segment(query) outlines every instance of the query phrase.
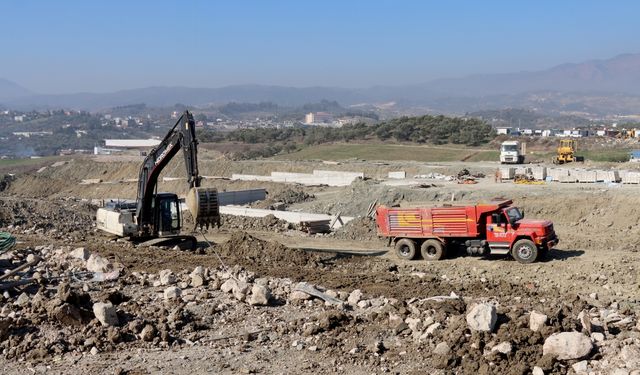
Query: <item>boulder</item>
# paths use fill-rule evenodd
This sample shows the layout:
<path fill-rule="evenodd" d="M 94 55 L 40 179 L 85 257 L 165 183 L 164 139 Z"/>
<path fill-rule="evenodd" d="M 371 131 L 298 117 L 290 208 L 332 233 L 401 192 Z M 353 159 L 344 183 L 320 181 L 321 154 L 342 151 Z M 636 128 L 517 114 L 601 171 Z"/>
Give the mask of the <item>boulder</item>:
<path fill-rule="evenodd" d="M 591 339 L 587 336 L 579 332 L 562 332 L 553 334 L 546 339 L 543 346 L 543 355 L 550 355 L 561 360 L 567 360 L 584 358 L 591 352 L 593 345 Z"/>
<path fill-rule="evenodd" d="M 170 300 L 179 298 L 181 296 L 182 290 L 178 287 L 174 286 L 170 286 L 164 290 L 164 299 L 166 300 Z"/>
<path fill-rule="evenodd" d="M 359 289 L 355 289 L 357 290 L 352 291 L 349 296 L 347 300 L 348 304 L 352 305 L 353 306 L 357 306 L 358 302 L 362 299 L 363 294 L 361 290 Z"/>
<path fill-rule="evenodd" d="M 546 323 L 548 319 L 547 315 L 533 311 L 531 311 L 529 321 L 529 326 L 532 331 L 537 331 L 541 329 Z"/>
<path fill-rule="evenodd" d="M 91 254 L 87 260 L 86 267 L 88 271 L 93 272 L 107 272 L 111 269 L 111 265 L 108 260 L 101 256 L 96 254 Z"/>
<path fill-rule="evenodd" d="M 487 303 L 480 303 L 473 306 L 467 315 L 466 320 L 468 325 L 471 330 L 480 331 L 487 331 L 491 332 L 494 328 L 497 321 L 497 315 L 495 306 L 491 304 Z"/>
<path fill-rule="evenodd" d="M 72 258 L 87 261 L 91 255 L 87 249 L 83 247 L 79 247 L 70 252 L 69 255 Z"/>
<path fill-rule="evenodd" d="M 271 297 L 271 293 L 268 287 L 261 285 L 254 285 L 251 289 L 251 293 L 247 301 L 251 305 L 259 305 L 264 306 L 268 305 Z"/>
<path fill-rule="evenodd" d="M 117 315 L 116 309 L 109 301 L 108 303 L 98 302 L 93 305 L 93 312 L 99 322 L 104 326 L 116 326 L 120 323 Z"/>
<path fill-rule="evenodd" d="M 166 286 L 167 285 L 171 285 L 176 283 L 176 278 L 172 271 L 168 269 L 164 269 L 166 270 L 161 270 L 159 273 L 159 277 L 160 285 Z"/>

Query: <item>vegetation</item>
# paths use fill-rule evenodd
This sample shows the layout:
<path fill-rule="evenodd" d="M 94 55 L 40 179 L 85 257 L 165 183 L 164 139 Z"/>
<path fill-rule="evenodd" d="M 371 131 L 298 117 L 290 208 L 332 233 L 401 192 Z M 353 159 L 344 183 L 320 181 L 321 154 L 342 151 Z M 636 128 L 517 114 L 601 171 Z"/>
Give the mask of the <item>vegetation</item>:
<path fill-rule="evenodd" d="M 285 151 L 290 152 L 294 151 L 302 146 L 310 146 L 338 142 L 347 142 L 377 140 L 381 141 L 394 140 L 398 142 L 410 142 L 420 144 L 454 144 L 472 146 L 477 146 L 488 142 L 495 136 L 491 126 L 483 121 L 476 119 L 453 118 L 444 116 L 427 116 L 417 117 L 403 117 L 373 125 L 358 123 L 337 128 L 319 127 L 298 127 L 279 129 L 270 128 L 250 129 L 243 129 L 227 133 L 220 133 L 208 131 L 203 131 L 198 137 L 204 142 L 236 142 L 252 144 L 264 144 L 269 145 L 260 150 L 253 150 L 239 157 L 250 158 L 258 156 L 271 156 Z"/>
<path fill-rule="evenodd" d="M 368 160 L 403 161 L 437 162 L 444 161 L 459 161 L 468 157 L 468 160 L 476 161 L 497 160 L 498 151 L 480 150 L 472 148 L 425 145 L 400 145 L 378 144 L 352 144 L 338 143 L 312 146 L 292 153 L 283 154 L 276 156 L 277 159 L 286 160 L 309 160 L 314 159 L 337 160 L 344 160 L 354 158 Z"/>

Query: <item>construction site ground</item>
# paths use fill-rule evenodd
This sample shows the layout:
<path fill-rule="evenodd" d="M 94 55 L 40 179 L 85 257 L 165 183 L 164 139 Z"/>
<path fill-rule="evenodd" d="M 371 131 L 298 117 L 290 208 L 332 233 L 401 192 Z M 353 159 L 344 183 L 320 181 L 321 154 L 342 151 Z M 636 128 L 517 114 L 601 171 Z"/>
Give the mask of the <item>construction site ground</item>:
<path fill-rule="evenodd" d="M 576 373 L 576 364 L 587 359 L 589 371 L 604 374 L 640 370 L 639 300 L 640 186 L 548 183 L 536 186 L 494 182 L 495 163 L 344 162 L 330 165 L 317 161 L 231 161 L 213 152 L 202 152 L 200 174 L 222 178 L 204 180 L 204 185 L 228 191 L 264 187 L 269 193 L 267 201 L 252 204 L 263 208 L 283 197 L 300 197 L 287 203 L 287 209 L 358 217 L 342 229 L 330 234 L 307 235 L 277 220 L 239 220 L 227 217 L 220 228 L 195 233 L 203 246 L 208 240 L 213 246 L 196 252 L 159 248 L 139 248 L 96 231 L 92 200 L 135 197 L 136 183 L 122 181 L 137 178 L 139 158 L 66 158 L 64 164 L 35 171 L 31 166 L 18 170 L 0 198 L 0 227 L 18 237 L 12 258 L 48 247 L 57 255 L 82 247 L 122 267 L 118 280 L 90 283 L 69 280 L 73 292 L 88 294 L 93 302 L 118 294 L 114 300 L 122 323 L 121 328 L 103 328 L 94 318 L 67 327 L 33 304 L 15 305 L 20 292 L 5 293 L 0 320 L 14 311 L 12 318 L 23 329 L 8 333 L 0 326 L 1 372 L 6 374 L 43 373 L 75 374 L 96 373 L 162 374 L 219 373 L 310 373 L 529 374 L 537 367 L 547 374 Z M 482 202 L 500 197 L 511 199 L 526 211 L 525 217 L 551 219 L 561 242 L 537 263 L 520 265 L 508 256 L 472 257 L 457 252 L 438 262 L 400 260 L 375 233 L 374 222 L 363 217 L 372 203 L 403 206 Z M 272 171 L 310 172 L 313 168 L 364 172 L 371 180 L 357 181 L 346 187 L 306 187 L 276 183 L 228 181 L 231 173 L 267 174 Z M 581 359 L 559 360 L 543 354 L 543 342 L 554 333 L 584 330 L 578 315 L 584 311 L 591 317 L 590 331 L 603 334 L 603 340 L 593 339 L 593 350 Z M 381 182 L 389 171 L 405 170 L 409 176 L 434 172 L 454 175 L 462 168 L 488 175 L 474 185 L 461 185 L 453 181 L 429 180 L 416 187 L 398 181 L 393 187 Z M 274 296 L 267 306 L 247 304 L 250 293 L 241 298 L 219 289 L 230 273 L 241 279 L 265 278 Z M 217 275 L 200 287 L 182 284 L 182 302 L 163 298 L 167 285 L 153 285 L 162 270 L 173 270 L 178 281 L 189 284 L 189 275 L 198 265 Z M 494 303 L 499 318 L 493 332 L 470 331 L 464 317 L 475 303 Z M 346 302 L 343 306 L 331 306 L 318 298 L 298 299 L 291 286 L 304 281 Z M 129 328 L 137 315 L 156 328 L 158 339 L 142 340 L 138 328 Z M 61 294 L 58 282 L 24 289 L 31 300 L 38 290 L 47 300 Z M 544 329 L 533 332 L 528 325 L 532 310 L 549 316 Z M 185 181 L 161 182 L 159 190 L 186 194 Z M 181 160 L 172 163 L 163 176 L 183 177 Z M 512 346 L 506 353 L 491 349 L 506 341 Z M 358 289 L 363 294 L 353 305 L 346 301 Z M 27 337 L 23 351 L 7 349 Z M 440 323 L 429 335 L 425 334 L 427 324 Z M 183 314 L 179 325 L 173 321 L 176 310 Z M 428 298 L 453 295 L 459 298 L 434 300 Z M 86 179 L 99 179 L 101 183 L 81 184 Z M 56 263 L 56 267 L 69 267 L 66 260 Z M 614 312 L 621 318 L 605 323 Z"/>

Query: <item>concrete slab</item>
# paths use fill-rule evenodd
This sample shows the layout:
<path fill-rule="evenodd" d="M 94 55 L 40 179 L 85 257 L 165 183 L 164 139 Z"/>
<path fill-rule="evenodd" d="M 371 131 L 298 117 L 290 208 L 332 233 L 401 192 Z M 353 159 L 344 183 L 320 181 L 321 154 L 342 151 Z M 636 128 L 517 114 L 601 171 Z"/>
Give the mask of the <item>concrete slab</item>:
<path fill-rule="evenodd" d="M 323 214 L 307 213 L 301 212 L 281 211 L 251 208 L 235 206 L 220 206 L 220 213 L 229 215 L 253 217 L 264 217 L 269 215 L 273 215 L 278 218 L 294 224 L 306 221 L 325 220 L 331 220 L 332 216 Z M 354 219 L 354 217 L 341 216 L 342 223 L 346 223 Z M 337 229 L 342 225 L 338 220 L 334 225 Z"/>

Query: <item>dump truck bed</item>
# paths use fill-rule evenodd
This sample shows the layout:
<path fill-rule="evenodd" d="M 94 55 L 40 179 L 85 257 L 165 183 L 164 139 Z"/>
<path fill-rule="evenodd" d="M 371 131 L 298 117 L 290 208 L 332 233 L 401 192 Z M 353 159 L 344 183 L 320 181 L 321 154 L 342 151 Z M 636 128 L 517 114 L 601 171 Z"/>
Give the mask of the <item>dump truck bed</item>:
<path fill-rule="evenodd" d="M 469 238 L 478 237 L 484 230 L 480 227 L 482 214 L 493 212 L 509 205 L 512 201 L 503 201 L 469 206 L 453 206 L 418 208 L 391 208 L 384 206 L 377 207 L 376 218 L 379 234 L 386 237 L 407 237 L 411 238 L 432 237 L 460 237 Z"/>

